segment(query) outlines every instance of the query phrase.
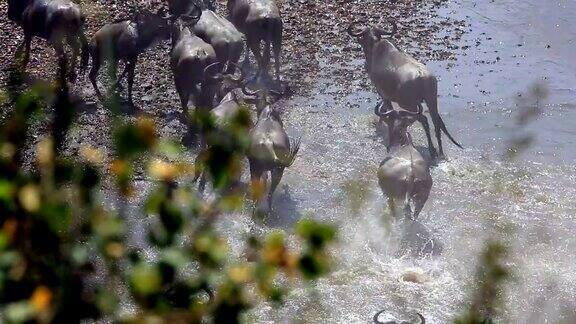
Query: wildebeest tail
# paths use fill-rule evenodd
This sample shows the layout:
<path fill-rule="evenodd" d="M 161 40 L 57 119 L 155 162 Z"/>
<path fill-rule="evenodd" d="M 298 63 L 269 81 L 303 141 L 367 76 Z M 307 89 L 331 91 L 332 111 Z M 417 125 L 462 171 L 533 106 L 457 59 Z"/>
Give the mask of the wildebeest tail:
<path fill-rule="evenodd" d="M 285 167 L 289 167 L 293 164 L 298 153 L 300 148 L 301 141 L 301 137 L 299 137 L 299 138 L 293 141 L 291 145 L 289 155 L 287 161 L 284 163 Z"/>
<path fill-rule="evenodd" d="M 448 131 L 444 123 L 444 122 L 441 117 L 439 117 L 440 125 L 442 129 L 442 130 L 453 143 L 460 148 L 463 148 L 463 146 L 456 141 Z"/>
<path fill-rule="evenodd" d="M 452 136 L 447 129 L 445 124 L 438 111 L 437 96 L 437 80 L 433 79 L 430 85 L 433 89 L 429 89 L 430 97 L 425 99 L 425 101 L 429 110 L 432 118 L 438 121 L 441 129 L 454 144 L 463 149 L 462 145 L 457 142 Z"/>

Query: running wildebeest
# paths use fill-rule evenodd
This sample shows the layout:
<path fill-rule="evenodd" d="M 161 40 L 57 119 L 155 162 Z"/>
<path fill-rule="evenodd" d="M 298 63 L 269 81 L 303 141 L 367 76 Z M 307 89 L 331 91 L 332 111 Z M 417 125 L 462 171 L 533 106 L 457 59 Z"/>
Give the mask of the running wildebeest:
<path fill-rule="evenodd" d="M 388 32 L 378 27 L 368 27 L 361 29 L 356 29 L 357 23 L 350 24 L 347 30 L 350 35 L 356 38 L 362 47 L 366 58 L 365 69 L 383 101 L 383 108 L 387 111 L 392 109 L 392 101 L 397 103 L 402 109 L 415 112 L 422 108 L 422 102 L 426 103 L 434 126 L 439 149 L 440 157 L 444 157 L 441 135 L 443 131 L 453 143 L 462 148 L 460 144 L 449 133 L 438 111 L 437 94 L 437 79 L 424 65 L 406 53 L 400 50 L 388 39 L 382 36 L 393 36 L 397 30 L 396 22 L 392 22 L 392 31 Z M 433 158 L 438 155 L 432 142 L 429 127 L 425 116 L 421 114 L 418 119 L 425 129 L 430 153 Z M 376 109 L 376 114 L 381 117 L 381 112 Z"/>
<path fill-rule="evenodd" d="M 249 47 L 256 59 L 260 75 L 267 76 L 270 63 L 271 53 L 271 49 L 274 53 L 276 78 L 276 82 L 280 83 L 280 59 L 282 40 L 283 25 L 279 10 L 274 0 L 228 0 L 227 4 L 230 21 L 245 35 L 248 49 Z M 245 63 L 249 62 L 248 55 L 248 50 L 245 50 Z M 263 41 L 264 47 L 263 53 L 261 53 L 261 45 Z"/>
<path fill-rule="evenodd" d="M 95 33 L 90 42 L 90 53 L 92 60 L 92 67 L 89 74 L 89 78 L 99 99 L 104 99 L 97 85 L 97 76 L 102 64 L 108 62 L 117 66 L 119 61 L 124 61 L 125 65 L 124 70 L 114 83 L 113 89 L 119 87 L 122 80 L 127 73 L 128 93 L 128 99 L 132 105 L 132 89 L 134 81 L 135 69 L 138 57 L 142 53 L 148 48 L 157 40 L 164 39 L 168 39 L 170 35 L 168 22 L 169 17 L 164 15 L 161 8 L 157 13 L 152 13 L 147 10 L 137 12 L 134 19 L 120 21 L 105 25 Z"/>
<path fill-rule="evenodd" d="M 216 62 L 216 54 L 212 46 L 194 34 L 180 17 L 173 23 L 172 30 L 172 43 L 171 58 L 170 62 L 176 89 L 180 97 L 182 108 L 185 115 L 188 116 L 188 105 L 191 95 L 193 99 L 195 108 L 208 109 L 213 108 L 214 97 L 218 86 L 213 80 L 206 78 L 204 74 L 205 68 Z"/>
<path fill-rule="evenodd" d="M 235 133 L 235 136 L 239 135 L 242 137 L 248 135 L 248 130 L 252 128 L 253 124 L 250 116 L 250 112 L 246 110 L 245 104 L 251 104 L 255 101 L 251 98 L 256 94 L 247 91 L 245 77 L 240 68 L 236 67 L 240 72 L 240 76 L 236 79 L 233 75 L 218 73 L 215 75 L 210 70 L 216 68 L 221 63 L 217 62 L 207 67 L 204 72 L 205 76 L 212 79 L 220 84 L 217 96 L 219 104 L 209 112 L 214 121 L 214 127 L 208 132 L 202 129 L 202 137 L 203 153 L 199 154 L 199 159 L 203 159 L 203 155 L 209 144 L 205 136 L 212 136 L 212 141 L 219 137 L 225 137 L 217 139 L 226 141 L 225 134 L 230 131 L 230 127 L 234 127 L 236 131 L 242 131 L 244 128 L 239 128 L 232 123 L 238 122 L 238 118 L 242 118 L 241 114 L 248 118 L 245 130 L 247 134 Z M 206 181 L 206 172 L 203 169 L 196 177 L 200 177 L 199 192 L 203 192 Z M 240 179 L 240 172 L 236 172 L 232 176 L 237 183 Z M 231 171 L 239 171 L 240 168 L 231 167 Z M 241 89 L 243 96 L 237 92 Z M 245 155 L 242 151 L 240 155 Z"/>
<path fill-rule="evenodd" d="M 55 50 L 59 59 L 67 62 L 64 46 L 65 42 L 72 48 L 72 56 L 71 67 L 69 71 L 68 78 L 71 82 L 76 79 L 76 62 L 81 51 L 81 65 L 83 68 L 88 60 L 88 49 L 87 40 L 84 33 L 84 29 L 85 17 L 82 13 L 79 6 L 70 0 L 8 0 L 8 15 L 9 19 L 22 26 L 24 33 L 24 41 L 18 52 L 24 48 L 24 56 L 22 64 L 24 70 L 29 62 L 31 42 L 34 36 L 48 40 Z"/>
<path fill-rule="evenodd" d="M 235 69 L 234 64 L 237 64 L 241 56 L 243 49 L 243 44 L 244 40 L 243 36 L 231 22 L 219 16 L 210 10 L 203 10 L 201 17 L 197 23 L 193 26 L 193 32 L 206 42 L 212 45 L 216 53 L 217 61 L 221 63 L 223 69 L 228 73 L 232 73 Z"/>
<path fill-rule="evenodd" d="M 388 198 L 389 207 L 393 216 L 397 216 L 396 206 L 398 201 L 402 202 L 404 209 L 404 215 L 407 220 L 416 220 L 428 198 L 433 183 L 428 162 L 422 156 L 414 146 L 410 135 L 407 128 L 412 122 L 410 113 L 403 114 L 394 110 L 390 110 L 386 114 L 398 114 L 390 119 L 392 128 L 389 131 L 389 144 L 386 156 L 380 164 L 378 171 L 378 176 L 379 184 L 383 192 Z M 415 205 L 413 211 L 411 205 Z"/>
<path fill-rule="evenodd" d="M 260 102 L 257 107 L 258 113 L 258 118 L 256 123 L 250 133 L 250 146 L 248 152 L 252 187 L 255 188 L 267 182 L 263 177 L 265 173 L 270 172 L 271 178 L 266 199 L 266 213 L 272 209 L 272 196 L 282 177 L 285 169 L 293 164 L 300 147 L 300 139 L 296 140 L 291 143 L 282 123 L 279 112 L 270 105 L 265 102 L 268 96 L 266 92 L 261 95 Z"/>
<path fill-rule="evenodd" d="M 410 321 L 402 320 L 391 319 L 383 322 L 379 320 L 379 316 L 385 312 L 387 310 L 381 310 L 375 314 L 373 318 L 373 322 L 376 324 L 424 324 L 426 323 L 425 319 L 420 313 L 416 313 L 417 317 L 418 316 L 419 320 L 418 322 L 414 322 Z"/>

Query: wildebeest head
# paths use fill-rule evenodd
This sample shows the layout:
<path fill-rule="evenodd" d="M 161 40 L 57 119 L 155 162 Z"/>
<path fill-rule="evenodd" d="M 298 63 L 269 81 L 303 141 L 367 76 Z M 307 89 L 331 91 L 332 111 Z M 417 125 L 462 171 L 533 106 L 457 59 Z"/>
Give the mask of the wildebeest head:
<path fill-rule="evenodd" d="M 22 17 L 22 15 L 25 9 L 33 0 L 8 0 L 8 16 L 10 20 L 17 22 L 21 21 Z"/>
<path fill-rule="evenodd" d="M 170 16 L 166 15 L 162 8 L 155 13 L 153 13 L 148 10 L 144 10 L 137 12 L 134 20 L 136 24 L 138 32 L 144 39 L 151 39 L 156 38 L 165 39 L 169 39 L 170 35 L 170 31 L 169 24 Z"/>
<path fill-rule="evenodd" d="M 216 95 L 217 102 L 221 100 L 229 93 L 233 93 L 235 100 L 237 99 L 236 94 L 233 90 L 238 89 L 243 89 L 244 94 L 247 94 L 246 85 L 248 82 L 245 77 L 244 73 L 240 67 L 233 63 L 229 62 L 231 64 L 235 67 L 235 71 L 233 74 L 220 72 L 221 62 L 216 62 L 207 66 L 204 70 L 204 77 L 208 80 L 214 83 L 218 83 L 218 89 Z M 241 74 L 239 76 L 235 76 L 235 72 L 239 72 Z"/>
<path fill-rule="evenodd" d="M 373 318 L 373 322 L 376 324 L 425 324 L 426 322 L 425 318 L 419 313 L 415 313 L 418 317 L 418 321 L 416 322 L 401 320 L 391 319 L 384 322 L 383 322 L 379 320 L 379 316 L 385 312 L 387 310 L 381 310 L 375 314 Z"/>
<path fill-rule="evenodd" d="M 391 21 L 392 29 L 389 33 L 383 29 L 379 27 L 374 27 L 370 26 L 362 28 L 360 28 L 360 22 L 353 22 L 348 26 L 347 30 L 348 34 L 356 39 L 361 45 L 366 55 L 368 55 L 368 53 L 373 47 L 376 43 L 383 39 L 382 36 L 391 36 L 395 34 L 397 30 L 397 24 L 393 20 Z"/>
<path fill-rule="evenodd" d="M 256 91 L 249 91 L 246 87 L 242 87 L 242 92 L 246 95 L 255 97 L 254 103 L 256 106 L 258 117 L 258 119 L 273 118 L 282 124 L 279 110 L 273 108 L 271 105 L 274 102 L 283 95 L 283 93 L 270 89 L 260 89 Z"/>
<path fill-rule="evenodd" d="M 170 37 L 172 40 L 172 46 L 174 46 L 177 41 L 180 37 L 181 33 L 185 28 L 189 28 L 195 25 L 199 20 L 201 16 L 202 12 L 198 5 L 194 4 L 192 9 L 187 12 L 182 14 L 174 15 L 170 16 L 171 26 L 169 27 L 170 31 Z"/>
<path fill-rule="evenodd" d="M 407 130 L 410 125 L 415 122 L 417 118 L 422 112 L 421 110 L 417 112 L 413 112 L 412 111 L 391 109 L 387 111 L 380 114 L 379 116 L 383 118 L 386 122 L 388 126 L 389 142 L 390 143 L 389 147 L 396 145 L 402 145 L 406 144 L 410 142 L 410 138 Z"/>

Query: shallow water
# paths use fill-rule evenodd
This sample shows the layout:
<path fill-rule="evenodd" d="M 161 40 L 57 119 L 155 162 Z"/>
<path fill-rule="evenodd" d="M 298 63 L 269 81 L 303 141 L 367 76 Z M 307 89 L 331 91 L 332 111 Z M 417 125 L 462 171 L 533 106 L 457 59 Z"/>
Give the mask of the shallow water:
<path fill-rule="evenodd" d="M 319 74 L 315 99 L 296 97 L 282 104 L 290 107 L 284 115 L 290 134 L 304 136 L 301 152 L 293 167 L 287 171 L 275 197 L 276 212 L 264 227 L 256 225 L 244 214 L 223 220 L 220 226 L 237 248 L 243 234 L 255 227 L 264 232 L 275 226 L 285 228 L 304 215 L 334 222 L 339 227 L 340 239 L 335 251 L 335 272 L 312 287 L 296 290 L 289 297 L 285 306 L 278 309 L 264 303 L 247 317 L 254 322 L 365 323 L 381 308 L 400 313 L 412 310 L 422 312 L 429 323 L 446 323 L 462 312 L 469 297 L 477 257 L 488 237 L 498 237 L 508 244 L 513 251 L 507 262 L 516 277 L 505 286 L 506 307 L 500 322 L 525 323 L 571 323 L 575 321 L 576 298 L 575 229 L 576 162 L 574 125 L 576 96 L 576 29 L 572 15 L 576 8 L 575 1 L 505 0 L 495 2 L 462 0 L 453 2 L 441 13 L 469 21 L 471 26 L 461 46 L 472 46 L 460 51 L 455 62 L 427 62 L 440 80 L 440 110 L 450 131 L 467 148 L 460 150 L 445 140 L 449 160 L 433 168 L 434 185 L 431 196 L 420 218 L 420 232 L 443 247 L 437 256 L 418 258 L 397 256 L 398 242 L 405 229 L 402 224 L 387 221 L 384 200 L 377 184 L 376 169 L 385 151 L 384 140 L 376 130 L 372 110 L 377 98 L 374 93 L 362 91 L 341 96 L 339 85 L 331 80 L 328 73 Z M 542 82 L 546 85 L 550 97 L 541 103 L 543 112 L 536 121 L 523 126 L 514 122 L 521 109 L 517 99 L 527 97 L 530 86 Z M 342 187 L 349 180 L 360 181 L 369 197 L 357 215 L 350 211 Z M 504 153 L 511 140 L 524 134 L 534 134 L 535 142 L 514 161 L 503 159 Z M 401 273 L 414 268 L 426 274 L 430 280 L 423 284 L 400 282 Z M 412 126 L 419 145 L 425 144 L 420 128 Z M 362 60 L 357 60 L 358 68 L 362 69 Z"/>
<path fill-rule="evenodd" d="M 504 0 L 495 2 L 455 0 L 442 10 L 441 15 L 467 20 L 471 25 L 460 46 L 471 46 L 457 51 L 456 62 L 426 62 L 439 79 L 440 111 L 449 130 L 466 147 L 462 151 L 444 139 L 448 160 L 432 168 L 434 183 L 431 195 L 416 225 L 410 229 L 389 219 L 385 201 L 377 184 L 376 169 L 386 150 L 382 130 L 377 129 L 372 111 L 377 98 L 374 92 L 362 91 L 351 93 L 331 77 L 331 66 L 322 57 L 312 97 L 295 97 L 279 102 L 285 108 L 284 121 L 290 135 L 303 137 L 300 153 L 293 166 L 287 170 L 274 198 L 275 211 L 264 224 L 254 224 L 248 212 L 221 218 L 218 226 L 233 247 L 235 258 L 242 258 L 244 235 L 255 232 L 264 233 L 276 228 L 290 229 L 299 218 L 309 216 L 337 224 L 340 238 L 333 251 L 335 256 L 332 273 L 315 284 L 296 289 L 288 297 L 284 306 L 277 308 L 262 302 L 247 317 L 248 322 L 367 323 L 382 308 L 397 316 L 416 310 L 426 317 L 427 323 L 448 323 L 465 309 L 473 284 L 476 260 L 488 238 L 499 238 L 512 249 L 507 264 L 515 275 L 502 292 L 506 303 L 499 323 L 576 323 L 576 239 L 573 233 L 576 229 L 576 164 L 574 119 L 576 115 L 576 28 L 572 15 L 576 10 L 576 1 Z M 525 125 L 515 122 L 523 107 L 518 100 L 529 96 L 529 88 L 534 84 L 544 84 L 550 96 L 541 102 L 542 112 L 536 120 Z M 513 138 L 532 134 L 536 140 L 514 160 L 505 160 L 504 155 Z M 399 246 L 405 233 L 411 234 L 411 248 L 428 251 L 433 240 L 435 256 L 415 257 L 397 254 Z M 356 213 L 349 208 L 351 196 L 344 193 L 343 186 L 351 181 L 360 186 L 367 198 Z M 422 284 L 399 281 L 404 272 L 412 270 L 422 273 L 429 279 Z M 134 242 L 143 241 L 145 231 L 141 219 L 134 219 Z M 412 131 L 418 146 L 426 145 L 420 127 L 413 126 Z M 356 69 L 363 69 L 363 60 L 359 52 L 351 52 Z"/>

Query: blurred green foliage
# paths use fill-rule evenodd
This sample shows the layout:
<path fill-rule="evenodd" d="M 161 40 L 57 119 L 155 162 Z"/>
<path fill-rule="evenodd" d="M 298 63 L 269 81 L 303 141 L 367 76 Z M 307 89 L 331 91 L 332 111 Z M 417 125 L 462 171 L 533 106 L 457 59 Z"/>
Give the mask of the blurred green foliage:
<path fill-rule="evenodd" d="M 109 164 L 104 162 L 103 153 L 89 146 L 83 147 L 74 159 L 62 157 L 66 135 L 78 107 L 73 104 L 65 82 L 58 82 L 46 97 L 46 89 L 24 88 L 22 69 L 15 67 L 5 94 L 13 108 L 0 130 L 0 321 L 8 323 L 38 322 L 43 323 L 74 323 L 89 319 L 117 322 L 160 322 L 193 323 L 207 320 L 217 323 L 234 323 L 239 321 L 241 314 L 257 301 L 248 291 L 255 289 L 266 300 L 281 302 L 289 288 L 282 278 L 313 280 L 328 272 L 330 263 L 326 248 L 337 236 L 334 227 L 304 219 L 295 227 L 301 248 L 288 248 L 284 231 L 276 231 L 263 238 L 250 237 L 246 243 L 251 251 L 247 261 L 232 263 L 227 242 L 214 227 L 214 221 L 225 212 L 242 206 L 230 204 L 231 196 L 224 189 L 230 185 L 238 156 L 247 143 L 248 117 L 241 113 L 230 125 L 228 131 L 216 129 L 210 115 L 196 115 L 193 119 L 206 131 L 209 150 L 198 166 L 185 162 L 169 162 L 178 152 L 177 146 L 158 138 L 153 120 L 139 117 L 135 123 L 117 122 L 114 132 L 114 160 Z M 128 243 L 129 229 L 125 216 L 129 199 L 135 192 L 133 180 L 137 162 L 148 164 L 148 174 L 158 181 L 141 208 L 142 217 L 154 216 L 147 230 L 145 248 L 155 252 L 152 257 Z M 32 170 L 26 171 L 22 168 L 30 118 L 46 106 L 52 107 L 54 112 L 51 135 L 39 141 Z M 199 169 L 207 170 L 219 195 L 212 201 L 203 200 L 186 181 Z M 113 177 L 121 202 L 113 207 L 101 201 L 103 177 Z M 135 305 L 135 309 L 127 314 L 121 307 L 126 304 Z M 66 75 L 65 66 L 61 65 L 61 78 Z"/>
<path fill-rule="evenodd" d="M 459 324 L 485 324 L 492 323 L 494 317 L 498 314 L 499 308 L 502 304 L 502 291 L 503 285 L 510 277 L 511 273 L 504 263 L 508 253 L 508 249 L 501 243 L 497 241 L 488 241 L 480 257 L 479 264 L 474 282 L 476 283 L 471 298 L 471 303 L 467 311 L 453 322 Z"/>

